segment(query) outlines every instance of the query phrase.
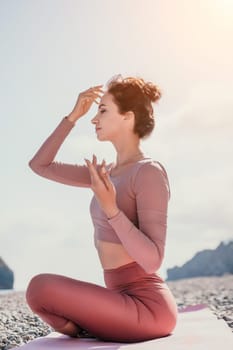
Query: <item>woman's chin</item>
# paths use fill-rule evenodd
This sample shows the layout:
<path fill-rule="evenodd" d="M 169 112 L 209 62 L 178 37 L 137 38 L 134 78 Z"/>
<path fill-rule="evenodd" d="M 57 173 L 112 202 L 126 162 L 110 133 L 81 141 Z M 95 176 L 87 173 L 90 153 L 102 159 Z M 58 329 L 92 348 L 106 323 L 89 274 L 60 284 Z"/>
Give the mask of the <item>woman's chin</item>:
<path fill-rule="evenodd" d="M 104 136 L 104 135 L 97 134 L 97 139 L 100 141 L 109 141 L 109 139 L 105 137 Z"/>

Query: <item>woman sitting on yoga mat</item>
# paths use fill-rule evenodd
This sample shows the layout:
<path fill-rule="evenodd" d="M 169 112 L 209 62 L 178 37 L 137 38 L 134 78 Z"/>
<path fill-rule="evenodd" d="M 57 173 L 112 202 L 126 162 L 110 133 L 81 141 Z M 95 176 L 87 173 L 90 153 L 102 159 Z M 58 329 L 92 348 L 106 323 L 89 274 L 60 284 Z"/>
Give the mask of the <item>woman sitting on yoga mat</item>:
<path fill-rule="evenodd" d="M 29 164 L 33 171 L 39 175 L 54 181 L 73 186 L 90 188 L 94 194 L 90 206 L 90 211 L 94 227 L 94 240 L 103 270 L 106 287 L 54 274 L 40 274 L 31 279 L 26 295 L 27 301 L 33 311 L 58 332 L 75 337 L 91 336 L 108 341 L 128 342 L 143 341 L 169 335 L 175 327 L 177 318 L 177 308 L 174 298 L 164 281 L 157 272 L 163 261 L 166 235 L 168 201 L 170 197 L 169 183 L 165 169 L 160 163 L 143 154 L 139 141 L 151 133 L 155 125 L 152 103 L 157 101 L 161 96 L 160 90 L 157 86 L 138 77 L 117 77 L 109 82 L 106 89 L 99 85 L 81 92 L 71 113 L 62 119 L 57 127 L 42 145 Z M 54 160 L 59 148 L 77 121 L 87 113 L 94 101 L 98 106 L 98 112 L 91 121 L 95 128 L 98 140 L 111 142 L 117 151 L 116 164 L 107 165 L 104 160 L 100 164 L 94 154 L 92 160 L 85 159 L 84 165 L 59 163 Z"/>

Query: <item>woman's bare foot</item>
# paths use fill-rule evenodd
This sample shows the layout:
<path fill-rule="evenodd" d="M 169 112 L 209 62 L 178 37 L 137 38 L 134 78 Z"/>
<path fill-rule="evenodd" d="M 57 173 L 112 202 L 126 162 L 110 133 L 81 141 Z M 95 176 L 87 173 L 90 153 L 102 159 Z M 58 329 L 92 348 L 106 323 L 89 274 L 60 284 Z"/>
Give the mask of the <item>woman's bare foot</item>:
<path fill-rule="evenodd" d="M 82 329 L 78 334 L 77 337 L 82 338 L 96 338 L 96 336 L 94 336 L 91 334 L 86 330 Z"/>
<path fill-rule="evenodd" d="M 81 330 L 81 328 L 79 328 L 76 324 L 71 321 L 67 321 L 67 323 L 62 327 L 58 329 L 55 329 L 55 331 L 63 334 L 68 335 L 72 337 L 77 337 Z"/>

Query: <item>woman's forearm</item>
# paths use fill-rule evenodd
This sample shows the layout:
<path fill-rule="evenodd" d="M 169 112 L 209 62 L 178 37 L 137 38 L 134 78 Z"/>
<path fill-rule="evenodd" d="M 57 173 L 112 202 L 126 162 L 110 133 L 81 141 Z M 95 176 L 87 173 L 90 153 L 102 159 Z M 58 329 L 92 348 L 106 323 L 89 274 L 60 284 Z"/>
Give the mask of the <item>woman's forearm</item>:
<path fill-rule="evenodd" d="M 54 159 L 63 142 L 70 132 L 74 126 L 74 119 L 67 116 L 63 118 L 61 122 L 44 142 L 29 163 L 30 168 L 36 173 L 41 176 L 54 181 L 73 186 L 84 187 L 90 187 L 90 178 L 88 170 L 85 165 L 72 164 L 68 164 L 60 162 L 55 161 Z"/>
<path fill-rule="evenodd" d="M 137 261 L 139 265 L 143 267 L 146 272 L 151 273 L 159 269 L 163 260 L 164 254 L 164 249 L 166 234 L 166 227 L 162 225 L 155 224 L 151 225 L 150 229 L 150 233 L 152 237 L 150 238 L 143 232 L 132 223 L 122 211 L 119 211 L 118 214 L 108 220 L 109 223 L 114 229 L 121 242 L 131 257 Z"/>
<path fill-rule="evenodd" d="M 49 165 L 54 159 L 61 145 L 74 126 L 74 123 L 69 120 L 67 119 L 69 118 L 63 118 L 61 122 L 59 124 L 46 140 L 44 142 L 29 163 L 29 166 L 35 171 L 43 170 L 43 168 Z"/>

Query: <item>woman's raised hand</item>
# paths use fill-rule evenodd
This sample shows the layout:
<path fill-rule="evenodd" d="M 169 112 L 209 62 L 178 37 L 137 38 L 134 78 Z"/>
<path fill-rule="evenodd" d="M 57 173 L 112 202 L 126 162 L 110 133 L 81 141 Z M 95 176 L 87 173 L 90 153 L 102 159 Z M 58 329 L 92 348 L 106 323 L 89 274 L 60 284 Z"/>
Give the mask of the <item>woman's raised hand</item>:
<path fill-rule="evenodd" d="M 109 175 L 110 169 L 106 167 L 104 159 L 98 167 L 97 163 L 97 159 L 95 155 L 93 155 L 92 162 L 86 159 L 85 160 L 90 173 L 91 181 L 91 188 L 93 191 L 98 202 L 108 218 L 115 216 L 119 212 L 119 208 L 117 207 L 116 200 L 116 191 L 114 185 L 110 179 Z"/>
<path fill-rule="evenodd" d="M 103 85 L 99 85 L 90 88 L 80 93 L 78 97 L 77 101 L 71 113 L 69 114 L 68 119 L 72 121 L 75 121 L 81 117 L 88 112 L 93 102 L 94 102 L 99 105 L 99 103 L 96 98 L 101 98 L 101 94 L 105 93 L 102 89 Z"/>

